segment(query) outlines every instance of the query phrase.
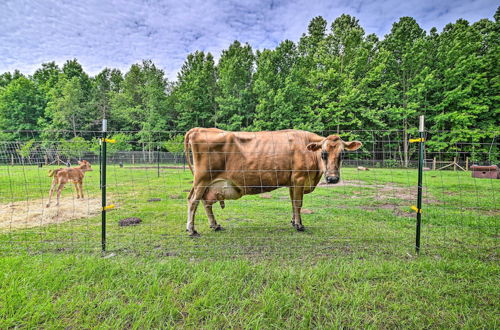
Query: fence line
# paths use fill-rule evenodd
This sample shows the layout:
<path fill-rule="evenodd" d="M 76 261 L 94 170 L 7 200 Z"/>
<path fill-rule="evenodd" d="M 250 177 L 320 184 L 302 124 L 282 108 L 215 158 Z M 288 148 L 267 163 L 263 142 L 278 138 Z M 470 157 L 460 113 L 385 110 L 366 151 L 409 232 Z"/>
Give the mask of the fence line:
<path fill-rule="evenodd" d="M 320 182 L 315 191 L 305 197 L 304 208 L 310 212 L 303 215 L 308 234 L 298 235 L 289 224 L 291 209 L 287 190 L 281 189 L 261 195 L 247 196 L 235 201 L 226 201 L 226 208 L 214 207 L 217 216 L 227 230 L 219 235 L 209 231 L 203 210 L 198 212 L 197 222 L 203 236 L 197 241 L 188 238 L 184 231 L 186 219 L 186 197 L 191 186 L 192 175 L 185 165 L 186 160 L 183 152 L 158 151 L 157 147 L 166 141 L 150 143 L 152 152 L 113 149 L 107 159 L 106 198 L 108 204 L 115 204 L 116 208 L 107 212 L 107 250 L 148 251 L 177 254 L 204 254 L 209 249 L 213 255 L 224 254 L 262 255 L 269 254 L 293 254 L 302 248 L 310 253 L 327 254 L 350 247 L 370 251 L 388 249 L 401 250 L 416 245 L 412 242 L 416 213 L 409 208 L 417 201 L 417 177 L 418 153 L 414 144 L 407 165 L 401 156 L 402 140 L 371 138 L 366 145 L 366 150 L 344 155 L 342 170 L 343 181 L 338 185 L 330 185 Z M 0 249 L 59 250 L 99 250 L 100 191 L 101 185 L 95 174 L 100 171 L 98 152 L 74 154 L 74 150 L 61 142 L 35 148 L 26 158 L 17 151 L 26 143 L 2 141 L 0 147 Z M 422 197 L 422 242 L 425 249 L 472 247 L 478 250 L 490 251 L 497 243 L 500 211 L 497 205 L 500 180 L 472 178 L 471 172 L 453 171 L 454 165 L 440 172 L 432 163 L 448 162 L 458 155 L 457 164 L 465 168 L 466 157 L 469 157 L 469 169 L 472 164 L 496 165 L 498 161 L 498 140 L 493 137 L 491 142 L 455 144 L 461 146 L 480 145 L 483 150 L 475 154 L 471 151 L 426 152 L 424 166 L 431 170 L 423 172 Z M 94 172 L 86 173 L 84 181 L 85 199 L 77 199 L 70 186 L 62 191 L 62 204 L 58 207 L 44 208 L 51 179 L 47 177 L 47 170 L 56 168 L 69 161 L 73 166 L 79 158 L 91 161 Z M 121 220 L 138 217 L 141 221 L 137 226 L 119 226 Z M 61 165 L 49 163 L 60 158 Z M 365 166 L 369 171 L 357 169 Z M 133 141 L 132 148 L 139 145 Z M 12 163 L 12 154 L 17 157 Z"/>

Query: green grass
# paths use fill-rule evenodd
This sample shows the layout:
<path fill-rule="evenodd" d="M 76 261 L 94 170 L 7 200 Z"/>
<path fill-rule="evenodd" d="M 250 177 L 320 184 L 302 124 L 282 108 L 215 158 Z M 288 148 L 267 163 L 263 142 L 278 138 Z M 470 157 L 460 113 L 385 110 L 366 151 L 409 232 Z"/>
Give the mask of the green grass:
<path fill-rule="evenodd" d="M 196 225 L 202 236 L 195 240 L 185 234 L 186 198 L 192 175 L 180 169 L 162 169 L 160 179 L 155 169 L 134 169 L 110 166 L 108 174 L 108 201 L 118 207 L 108 213 L 108 259 L 100 254 L 100 216 L 27 229 L 0 233 L 0 327 L 90 328 L 207 327 L 263 328 L 362 327 L 391 328 L 397 327 L 498 328 L 499 290 L 498 244 L 500 180 L 471 179 L 470 173 L 447 171 L 424 172 L 425 188 L 421 256 L 414 256 L 415 214 L 409 209 L 416 201 L 416 170 L 375 169 L 365 173 L 346 167 L 342 173 L 349 185 L 321 187 L 305 197 L 304 207 L 314 213 L 302 215 L 307 232 L 297 233 L 290 225 L 290 205 L 287 188 L 271 192 L 271 198 L 247 196 L 237 201 L 227 201 L 225 210 L 214 205 L 217 220 L 227 230 L 220 232 L 210 231 L 202 207 L 198 210 Z M 1 166 L 0 171 L 0 203 L 45 199 L 50 182 L 46 168 Z M 87 173 L 84 190 L 88 196 L 99 197 L 98 166 L 93 166 L 95 172 Z M 131 216 L 140 217 L 144 222 L 134 227 L 118 227 L 118 220 Z M 73 198 L 74 190 L 68 186 L 62 195 L 67 199 Z M 147 202 L 152 198 L 161 198 L 160 202 Z"/>

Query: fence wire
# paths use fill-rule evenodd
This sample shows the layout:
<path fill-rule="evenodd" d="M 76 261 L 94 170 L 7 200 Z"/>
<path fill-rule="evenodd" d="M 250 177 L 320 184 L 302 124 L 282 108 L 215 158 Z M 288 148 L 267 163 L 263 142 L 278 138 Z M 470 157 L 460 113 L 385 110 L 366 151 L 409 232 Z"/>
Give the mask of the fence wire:
<path fill-rule="evenodd" d="M 183 256 L 207 256 L 328 255 L 363 251 L 367 253 L 406 253 L 414 250 L 415 212 L 409 208 L 417 202 L 417 169 L 418 158 L 416 145 L 405 143 L 404 137 L 416 137 L 401 131 L 351 131 L 338 133 L 344 140 L 357 139 L 364 143 L 361 149 L 343 154 L 340 183 L 328 185 L 322 177 L 314 192 L 304 196 L 302 219 L 306 232 L 298 232 L 291 226 L 292 208 L 288 188 L 283 188 L 234 200 L 226 200 L 224 210 L 218 202 L 213 208 L 216 219 L 225 230 L 215 232 L 209 228 L 207 215 L 200 204 L 196 217 L 196 228 L 202 237 L 192 238 L 186 234 L 187 198 L 193 183 L 193 176 L 186 164 L 182 141 L 177 136 L 183 132 L 156 132 L 141 140 L 137 132 L 128 132 L 114 145 L 108 144 L 107 171 L 107 202 L 116 206 L 107 212 L 107 251 Z M 0 249 L 6 253 L 24 250 L 34 253 L 49 251 L 99 251 L 101 247 L 101 210 L 99 132 L 80 132 L 78 137 L 65 140 L 41 138 L 39 132 L 29 131 L 23 141 L 0 141 Z M 499 142 L 494 131 L 481 141 L 440 140 L 442 132 L 428 132 L 425 160 L 422 241 L 422 250 L 458 249 L 496 255 L 500 214 L 499 202 L 500 181 L 490 173 L 472 173 L 472 165 L 499 165 Z M 71 181 L 62 189 L 59 205 L 47 205 L 52 178 L 48 176 L 49 170 L 78 166 L 79 160 L 88 160 L 93 171 L 85 172 L 83 183 L 84 197 L 80 199 Z M 275 155 L 286 151 L 286 145 L 274 144 Z M 248 158 L 257 159 L 268 156 L 256 150 Z M 245 164 L 241 164 L 241 175 L 245 175 Z"/>

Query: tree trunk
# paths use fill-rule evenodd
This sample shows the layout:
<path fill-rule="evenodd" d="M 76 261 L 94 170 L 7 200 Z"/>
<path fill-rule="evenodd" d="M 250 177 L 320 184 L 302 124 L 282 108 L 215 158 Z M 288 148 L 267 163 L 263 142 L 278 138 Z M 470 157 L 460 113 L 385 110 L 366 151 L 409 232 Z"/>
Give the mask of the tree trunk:
<path fill-rule="evenodd" d="M 407 169 L 409 161 L 408 156 L 408 138 L 407 125 L 407 121 L 405 118 L 404 123 L 403 142 L 403 147 L 404 161 L 404 165 Z"/>

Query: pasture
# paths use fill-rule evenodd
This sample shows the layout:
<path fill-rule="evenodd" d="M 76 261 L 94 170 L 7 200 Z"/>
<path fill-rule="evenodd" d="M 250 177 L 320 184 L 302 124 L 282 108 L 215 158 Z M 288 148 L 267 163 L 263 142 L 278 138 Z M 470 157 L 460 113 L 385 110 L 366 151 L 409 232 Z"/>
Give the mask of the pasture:
<path fill-rule="evenodd" d="M 498 326 L 498 249 L 500 180 L 471 179 L 470 172 L 424 171 L 424 199 L 421 255 L 414 256 L 415 214 L 409 207 L 415 204 L 417 173 L 415 169 L 373 169 L 361 172 L 353 168 L 342 168 L 342 182 L 337 185 L 321 185 L 304 199 L 303 222 L 307 231 L 298 232 L 290 225 L 291 207 L 286 187 L 263 195 L 246 196 L 236 201 L 226 201 L 226 209 L 214 206 L 216 218 L 225 230 L 218 233 L 210 230 L 203 208 L 197 209 L 196 226 L 202 237 L 190 238 L 185 234 L 186 199 L 193 175 L 181 167 L 163 166 L 159 178 L 155 167 L 108 164 L 107 201 L 117 207 L 107 213 L 107 254 L 100 254 L 101 219 L 100 214 L 99 166 L 93 164 L 94 171 L 87 173 L 84 182 L 85 200 L 77 201 L 74 188 L 69 185 L 64 189 L 60 207 L 45 208 L 50 181 L 46 171 L 53 167 L 17 166 L 0 166 L 0 228 L 1 270 L 0 327 L 134 327 L 248 327 L 252 328 L 365 327 L 475 327 L 494 328 Z M 120 227 L 118 221 L 136 216 L 143 221 L 136 226 Z"/>

